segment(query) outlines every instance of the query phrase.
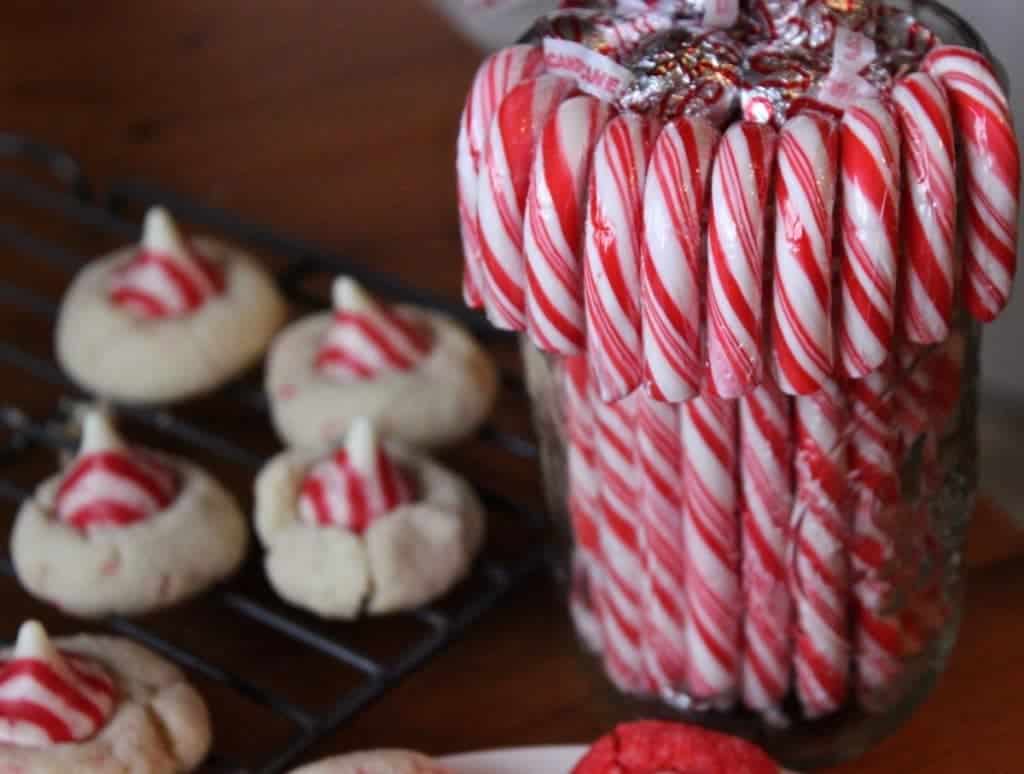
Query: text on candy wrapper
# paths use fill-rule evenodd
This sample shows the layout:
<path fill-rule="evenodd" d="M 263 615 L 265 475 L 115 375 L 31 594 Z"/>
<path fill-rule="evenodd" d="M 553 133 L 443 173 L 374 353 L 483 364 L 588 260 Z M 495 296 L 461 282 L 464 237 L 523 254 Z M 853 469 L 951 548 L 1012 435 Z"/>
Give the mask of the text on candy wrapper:
<path fill-rule="evenodd" d="M 604 101 L 613 101 L 625 90 L 632 78 L 631 72 L 607 57 L 575 42 L 552 38 L 544 40 L 544 59 L 546 70 L 550 73 L 572 78 L 581 90 Z"/>

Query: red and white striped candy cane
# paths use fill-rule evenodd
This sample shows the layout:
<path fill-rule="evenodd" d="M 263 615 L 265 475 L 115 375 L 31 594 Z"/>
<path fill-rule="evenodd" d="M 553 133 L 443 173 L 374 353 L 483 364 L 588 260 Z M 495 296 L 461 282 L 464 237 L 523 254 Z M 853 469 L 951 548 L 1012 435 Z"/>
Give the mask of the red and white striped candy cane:
<path fill-rule="evenodd" d="M 934 343 L 943 340 L 948 334 L 953 308 L 957 194 L 955 172 L 955 149 L 950 108 L 942 87 L 926 73 L 915 73 L 899 81 L 893 91 L 893 99 L 898 112 L 904 143 L 904 171 L 902 209 L 904 266 L 901 327 L 908 341 L 921 344 Z"/>
<path fill-rule="evenodd" d="M 791 422 L 792 401 L 769 380 L 739 400 L 740 442 L 739 462 L 742 562 L 745 607 L 744 650 L 741 663 L 741 691 L 744 704 L 750 709 L 769 715 L 777 713 L 790 687 L 792 606 L 788 584 L 789 521 L 793 499 Z"/>
<path fill-rule="evenodd" d="M 708 291 L 707 314 L 708 387 L 713 394 L 726 398 L 738 397 L 750 391 L 762 379 L 764 262 L 765 258 L 765 207 L 770 188 L 776 141 L 776 132 L 766 124 L 742 122 L 733 125 L 725 134 L 716 156 L 711 185 L 710 220 L 708 230 Z"/>
<path fill-rule="evenodd" d="M 849 383 L 851 426 L 849 446 L 849 465 L 851 488 L 853 541 L 850 554 L 855 607 L 854 646 L 857 693 L 862 706 L 875 710 L 883 709 L 893 698 L 904 669 L 905 647 L 903 625 L 898 613 L 889 611 L 894 607 L 893 571 L 899 535 L 907 526 L 898 522 L 906 516 L 900 500 L 898 447 L 899 437 L 894 424 L 895 405 L 893 367 L 891 362 L 861 379 Z"/>
<path fill-rule="evenodd" d="M 595 149 L 589 195 L 584 247 L 585 314 L 587 330 L 587 349 L 600 396 L 607 402 L 624 397 L 640 385 L 642 377 L 639 289 L 642 197 L 655 126 L 651 120 L 636 114 L 623 114 L 609 121 Z"/>
<path fill-rule="evenodd" d="M 543 351 L 570 356 L 580 353 L 585 346 L 582 269 L 582 244 L 592 152 L 612 110 L 607 104 L 588 96 L 577 96 L 562 103 L 544 129 L 537 147 L 526 207 L 524 238 L 526 278 L 526 326 L 532 341 Z"/>
<path fill-rule="evenodd" d="M 687 620 L 686 633 L 689 689 L 692 697 L 726 709 L 735 699 L 739 677 L 742 607 L 743 603 L 740 576 L 740 541 L 736 483 L 737 403 L 711 396 L 698 396 L 682 406 L 682 429 L 685 452 L 684 473 L 684 539 L 687 559 L 685 585 Z"/>
<path fill-rule="evenodd" d="M 610 404 L 598 399 L 593 401 L 596 435 L 596 461 L 599 478 L 599 519 L 598 536 L 601 560 L 597 576 L 596 596 L 598 616 L 601 623 L 605 668 L 610 678 L 625 692 L 643 693 L 649 691 L 651 684 L 646 675 L 642 648 L 643 630 L 643 568 L 640 539 L 636 517 L 636 506 L 639 494 L 639 480 L 637 467 L 636 394 Z"/>
<path fill-rule="evenodd" d="M 640 489 L 639 514 L 644 575 L 643 620 L 645 663 L 649 677 L 661 692 L 677 692 L 685 688 L 686 664 L 684 589 L 686 557 L 683 539 L 681 470 L 682 454 L 678 406 L 654 400 L 642 390 L 636 394 Z"/>
<path fill-rule="evenodd" d="M 847 415 L 844 394 L 835 382 L 827 381 L 819 392 L 795 398 L 795 435 L 797 443 L 795 466 L 796 489 L 793 518 L 795 552 L 792 593 L 796 612 L 796 635 L 794 662 L 798 696 L 808 717 L 815 718 L 834 712 L 842 706 L 847 694 L 850 650 L 849 623 L 848 523 L 846 442 L 844 437 Z"/>
<path fill-rule="evenodd" d="M 985 322 L 993 320 L 1007 303 L 1016 270 L 1018 215 L 1020 203 L 1020 154 L 1006 95 L 985 58 L 975 51 L 957 46 L 939 46 L 924 59 L 923 68 L 945 86 L 954 109 L 957 128 L 964 148 L 967 210 L 964 258 L 964 291 L 967 308 L 975 318 Z"/>
<path fill-rule="evenodd" d="M 704 119 L 686 117 L 667 124 L 654 147 L 644 191 L 643 208 L 642 283 L 641 292 L 644 381 L 648 392 L 656 399 L 672 402 L 687 400 L 699 391 L 702 373 L 701 317 L 703 305 L 705 263 L 703 226 L 706 185 L 719 132 Z"/>
<path fill-rule="evenodd" d="M 859 378 L 879 368 L 889 355 L 892 341 L 898 273 L 900 169 L 900 134 L 894 117 L 888 106 L 877 98 L 857 102 L 845 111 L 841 126 L 841 193 L 839 214 L 842 251 L 838 343 L 843 372 L 850 377 Z"/>
<path fill-rule="evenodd" d="M 567 473 L 568 507 L 574 538 L 574 550 L 571 606 L 578 631 L 593 651 L 601 651 L 601 632 L 594 605 L 595 574 L 600 568 L 598 476 L 595 454 L 595 424 L 591 402 L 594 398 L 589 376 L 589 367 L 585 356 L 580 355 L 563 359 L 563 392 L 567 450 Z"/>
<path fill-rule="evenodd" d="M 832 275 L 833 209 L 837 177 L 838 139 L 835 122 L 820 115 L 804 114 L 791 119 L 784 125 L 780 136 L 776 172 L 775 267 L 772 341 L 776 381 L 785 393 L 799 395 L 809 394 L 821 389 L 831 376 L 833 367 L 832 296 Z"/>
<path fill-rule="evenodd" d="M 477 185 L 487 137 L 494 116 L 508 91 L 523 79 L 535 77 L 543 70 L 543 53 L 539 46 L 515 45 L 496 52 L 483 62 L 477 72 L 469 92 L 461 118 L 457 145 L 456 164 L 459 214 L 464 254 L 463 296 L 468 306 L 481 309 L 484 303 L 482 266 L 477 219 Z"/>
<path fill-rule="evenodd" d="M 525 275 L 523 251 L 524 213 L 537 140 L 548 119 L 575 87 L 570 81 L 551 75 L 543 75 L 523 82 L 511 89 L 503 101 L 492 123 L 479 176 L 477 210 L 484 279 L 484 299 L 488 318 L 498 329 L 523 330 L 525 326 Z"/>

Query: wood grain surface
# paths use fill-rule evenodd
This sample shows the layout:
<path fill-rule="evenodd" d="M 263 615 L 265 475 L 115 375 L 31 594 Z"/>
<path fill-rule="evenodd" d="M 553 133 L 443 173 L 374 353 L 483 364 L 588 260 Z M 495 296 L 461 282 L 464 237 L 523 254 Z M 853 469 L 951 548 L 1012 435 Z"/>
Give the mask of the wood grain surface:
<path fill-rule="evenodd" d="M 459 111 L 480 54 L 450 31 L 426 4 L 409 0 L 328 3 L 311 0 L 251 0 L 51 3 L 7 2 L 0 32 L 0 128 L 28 134 L 71 151 L 98 184 L 140 177 L 335 249 L 457 299 L 459 291 L 460 255 L 454 198 L 453 148 Z M 371 746 L 409 746 L 437 754 L 501 746 L 588 741 L 617 719 L 607 692 L 581 665 L 566 616 L 548 583 L 538 578 L 493 612 L 463 640 L 331 738 L 318 755 Z M 950 670 L 926 704 L 903 728 L 861 760 L 834 770 L 882 774 L 1016 774 L 1024 764 L 1024 534 L 997 506 L 983 502 L 971 530 L 969 606 Z M 341 683 L 326 684 L 314 661 L 296 657 L 287 643 L 261 638 L 214 614 L 198 612 L 176 636 L 265 674 L 269 683 L 296 686 L 315 703 Z M 279 741 L 280 730 L 257 710 L 241 708 L 217 729 L 234 747 L 252 752 Z M 41 611 L 10 584 L 0 586 L 0 640 L 10 639 L 20 618 Z M 3 400 L 22 396 L 17 383 L 1 382 Z M 61 632 L 75 626 L 47 613 Z M 29 334 L 48 347 L 44 329 Z M 261 452 L 270 436 L 253 442 Z"/>

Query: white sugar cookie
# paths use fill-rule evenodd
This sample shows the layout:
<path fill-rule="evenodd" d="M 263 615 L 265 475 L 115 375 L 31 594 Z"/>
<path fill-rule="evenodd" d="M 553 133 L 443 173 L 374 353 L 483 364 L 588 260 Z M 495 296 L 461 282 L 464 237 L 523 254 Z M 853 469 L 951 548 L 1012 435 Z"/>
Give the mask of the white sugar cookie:
<path fill-rule="evenodd" d="M 89 617 L 113 614 L 140 614 L 169 606 L 198 593 L 232 574 L 245 558 L 248 541 L 248 525 L 234 497 L 203 470 L 183 459 L 152 453 L 178 471 L 182 487 L 170 506 L 146 519 L 130 525 L 80 530 L 57 519 L 53 506 L 63 475 L 48 478 L 19 509 L 11 538 L 11 554 L 19 580 L 30 593 L 76 615 Z"/>
<path fill-rule="evenodd" d="M 255 527 L 266 550 L 265 567 L 272 586 L 286 600 L 326 618 L 352 619 L 363 613 L 382 614 L 413 608 L 443 595 L 468 572 L 484 537 L 483 509 L 471 488 L 462 478 L 400 444 L 387 444 L 387 450 L 415 482 L 417 493 L 415 500 L 373 520 L 362 534 L 340 527 L 305 523 L 299 515 L 299 495 L 304 477 L 323 452 L 307 450 L 288 450 L 271 459 L 257 478 L 255 493 Z"/>
<path fill-rule="evenodd" d="M 209 392 L 243 372 L 260 358 L 272 337 L 287 318 L 287 306 L 268 273 L 247 253 L 211 238 L 195 238 L 192 243 L 213 264 L 224 269 L 225 292 L 210 298 L 190 314 L 150 320 L 110 301 L 111 283 L 136 254 L 136 246 L 125 247 L 89 263 L 75 276 L 62 301 L 56 328 L 56 352 L 59 363 L 77 383 L 99 396 L 130 403 L 157 403 L 170 402 Z"/>
<path fill-rule="evenodd" d="M 212 738 L 209 714 L 202 698 L 175 666 L 135 643 L 121 638 L 80 635 L 52 641 L 61 652 L 86 658 L 103 668 L 114 681 L 118 695 L 113 712 L 96 735 L 86 741 L 38 747 L 0 745 L 0 772 L 18 774 L 185 774 L 196 769 L 209 752 Z M 0 650 L 0 662 L 12 657 L 13 650 Z"/>
<path fill-rule="evenodd" d="M 316 314 L 291 324 L 276 337 L 267 356 L 266 385 L 275 428 L 284 441 L 294 447 L 325 448 L 342 436 L 356 416 L 369 417 L 383 434 L 423 448 L 453 443 L 470 435 L 491 412 L 498 390 L 497 369 L 475 339 L 447 316 L 415 307 L 399 306 L 395 309 L 407 319 L 426 325 L 433 335 L 433 349 L 412 370 L 390 372 L 365 381 L 340 383 L 317 371 L 315 364 L 318 348 L 332 320 L 331 313 Z"/>

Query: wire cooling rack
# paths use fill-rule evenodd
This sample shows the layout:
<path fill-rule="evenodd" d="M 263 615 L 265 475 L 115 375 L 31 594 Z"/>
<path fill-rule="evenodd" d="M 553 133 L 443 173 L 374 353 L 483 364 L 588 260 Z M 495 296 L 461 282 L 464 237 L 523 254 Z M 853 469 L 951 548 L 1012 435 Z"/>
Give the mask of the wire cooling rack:
<path fill-rule="evenodd" d="M 224 238 L 264 256 L 297 313 L 327 306 L 329 279 L 337 273 L 351 274 L 384 298 L 432 307 L 457 317 L 511 364 L 515 344 L 458 304 L 404 284 L 401 280 L 225 212 L 139 182 L 114 185 L 101 199 L 70 155 L 23 137 L 0 134 L 0 243 L 5 246 L 0 271 L 0 502 L 0 594 L 15 601 L 2 622 L 7 632 L 24 616 L 40 616 L 59 632 L 104 628 L 137 640 L 182 666 L 205 694 L 214 715 L 216 743 L 206 771 L 274 774 L 287 768 L 308 750 L 438 654 L 520 582 L 544 564 L 538 498 L 524 504 L 523 485 L 512 477 L 506 492 L 480 484 L 489 464 L 521 465 L 525 481 L 536 450 L 526 431 L 525 389 L 513 366 L 503 371 L 504 395 L 500 417 L 513 416 L 512 428 L 487 424 L 475 439 L 447 460 L 470 477 L 488 508 L 492 536 L 471 577 L 446 600 L 389 619 L 340 624 L 322 622 L 279 601 L 264 583 L 256 550 L 239 577 L 178 610 L 139 619 L 116 618 L 83 626 L 35 603 L 17 589 L 6 541 L 16 508 L 41 478 L 53 472 L 57 453 L 75 448 L 69 416 L 85 397 L 63 374 L 51 357 L 51 332 L 61 293 L 71 275 L 91 257 L 138 237 L 140 215 L 148 205 L 161 202 L 192 228 Z M 208 398 L 173 409 L 121 407 L 119 413 L 134 439 L 196 458 L 223 479 L 247 505 L 252 480 L 265 458 L 275 450 L 258 375 L 255 371 Z M 297 663 L 323 677 L 315 686 L 296 683 L 288 666 Z M 261 717 L 258 735 L 243 720 Z"/>

